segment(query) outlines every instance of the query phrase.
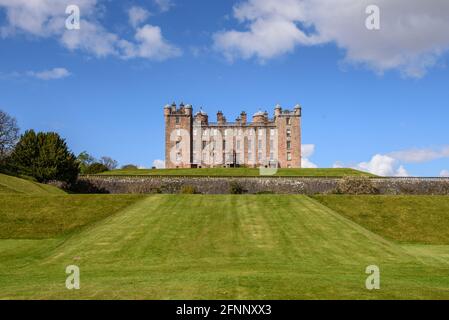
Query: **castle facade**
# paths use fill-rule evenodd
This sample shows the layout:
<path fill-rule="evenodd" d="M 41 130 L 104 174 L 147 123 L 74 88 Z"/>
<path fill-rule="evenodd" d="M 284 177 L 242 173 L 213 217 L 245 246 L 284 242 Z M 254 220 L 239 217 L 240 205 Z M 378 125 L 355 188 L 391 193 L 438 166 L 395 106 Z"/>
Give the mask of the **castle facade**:
<path fill-rule="evenodd" d="M 166 168 L 196 168 L 219 167 L 244 167 L 301 168 L 301 107 L 297 104 L 293 110 L 283 110 L 278 104 L 274 110 L 274 117 L 269 119 L 268 112 L 259 111 L 252 116 L 252 122 L 248 122 L 246 111 L 242 112 L 235 122 L 227 122 L 225 117 L 221 111 L 217 112 L 216 122 L 210 122 L 207 114 L 202 109 L 194 114 L 192 106 L 182 104 L 178 106 L 174 103 L 164 107 L 165 129 L 165 160 Z"/>

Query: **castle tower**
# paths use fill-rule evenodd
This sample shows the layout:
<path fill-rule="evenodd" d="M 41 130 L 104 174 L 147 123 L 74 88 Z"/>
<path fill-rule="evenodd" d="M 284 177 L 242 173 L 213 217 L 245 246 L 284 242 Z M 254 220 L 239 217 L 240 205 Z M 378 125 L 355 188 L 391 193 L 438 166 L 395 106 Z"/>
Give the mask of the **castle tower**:
<path fill-rule="evenodd" d="M 190 168 L 192 160 L 191 152 L 192 144 L 191 140 L 192 120 L 193 122 L 192 113 L 192 106 L 181 103 L 178 109 L 174 102 L 171 106 L 167 105 L 164 108 L 165 130 L 165 162 L 166 168 Z"/>
<path fill-rule="evenodd" d="M 297 105 L 295 106 L 294 111 L 284 110 L 278 105 L 275 109 L 275 121 L 278 132 L 278 159 L 279 167 L 284 168 L 301 168 L 301 106 Z"/>

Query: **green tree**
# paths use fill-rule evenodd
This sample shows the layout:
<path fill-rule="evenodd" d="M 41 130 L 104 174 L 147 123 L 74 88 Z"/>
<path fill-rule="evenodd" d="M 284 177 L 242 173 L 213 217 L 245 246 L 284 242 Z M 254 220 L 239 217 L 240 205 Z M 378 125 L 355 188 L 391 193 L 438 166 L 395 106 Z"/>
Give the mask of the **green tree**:
<path fill-rule="evenodd" d="M 75 181 L 79 172 L 79 165 L 73 153 L 69 150 L 65 141 L 57 133 L 51 132 L 44 133 L 44 132 L 35 133 L 34 130 L 29 130 L 22 135 L 11 156 L 11 161 L 12 165 L 19 174 L 31 176 L 40 182 L 47 182 L 51 180 L 63 181 L 70 183 Z"/>
<path fill-rule="evenodd" d="M 85 174 L 88 167 L 97 161 L 94 157 L 87 153 L 87 151 L 83 151 L 78 155 L 77 159 L 79 163 L 80 171 L 81 174 Z"/>

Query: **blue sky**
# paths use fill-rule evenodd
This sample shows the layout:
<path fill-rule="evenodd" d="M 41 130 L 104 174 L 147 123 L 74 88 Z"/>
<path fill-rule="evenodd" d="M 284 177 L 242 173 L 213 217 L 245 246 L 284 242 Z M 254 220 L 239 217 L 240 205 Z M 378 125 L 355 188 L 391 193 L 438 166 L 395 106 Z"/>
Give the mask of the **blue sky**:
<path fill-rule="evenodd" d="M 163 106 L 174 101 L 189 103 L 196 109 L 202 107 L 214 119 L 217 110 L 222 110 L 231 121 L 244 109 L 250 114 L 262 109 L 272 113 L 276 103 L 291 109 L 297 102 L 303 106 L 303 141 L 307 166 L 330 167 L 337 166 L 354 167 L 385 175 L 411 175 L 436 176 L 449 174 L 448 109 L 449 98 L 447 61 L 449 6 L 438 1 L 400 1 L 406 8 L 379 1 L 381 30 L 366 29 L 365 1 L 357 1 L 357 7 L 344 5 L 327 10 L 332 1 L 285 0 L 281 2 L 269 0 L 223 1 L 189 0 L 104 1 L 0 0 L 0 108 L 16 117 L 22 130 L 29 129 L 60 132 L 75 153 L 85 150 L 97 157 L 111 156 L 122 164 L 132 163 L 150 168 L 154 160 L 164 158 Z M 67 30 L 65 9 L 68 4 L 78 4 L 81 10 L 81 30 Z M 397 21 L 409 29 L 398 28 Z M 428 24 L 429 17 L 436 23 Z"/>

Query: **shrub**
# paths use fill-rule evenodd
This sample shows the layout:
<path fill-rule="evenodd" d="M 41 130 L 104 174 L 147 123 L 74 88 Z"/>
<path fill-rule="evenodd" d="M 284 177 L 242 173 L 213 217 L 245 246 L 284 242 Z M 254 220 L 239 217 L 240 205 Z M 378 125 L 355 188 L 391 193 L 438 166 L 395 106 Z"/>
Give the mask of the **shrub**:
<path fill-rule="evenodd" d="M 138 170 L 138 167 L 136 165 L 130 164 L 129 164 L 122 166 L 121 169 L 124 170 Z"/>
<path fill-rule="evenodd" d="M 245 191 L 241 185 L 239 183 L 235 182 L 231 182 L 230 185 L 230 194 L 243 194 Z"/>
<path fill-rule="evenodd" d="M 190 185 L 185 185 L 181 187 L 180 193 L 183 194 L 196 194 L 197 192 L 195 187 Z"/>
<path fill-rule="evenodd" d="M 343 177 L 338 183 L 335 193 L 340 194 L 349 194 L 353 195 L 370 194 L 379 194 L 379 190 L 375 187 L 369 177 Z"/>
<path fill-rule="evenodd" d="M 85 174 L 96 174 L 104 172 L 109 171 L 109 170 L 104 164 L 96 162 L 88 166 L 85 170 Z"/>

